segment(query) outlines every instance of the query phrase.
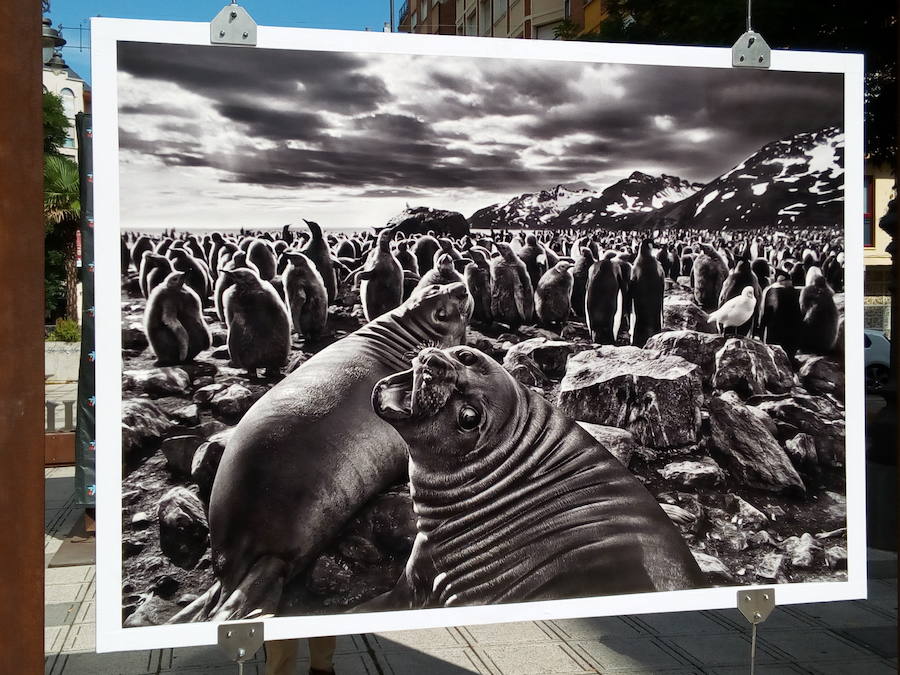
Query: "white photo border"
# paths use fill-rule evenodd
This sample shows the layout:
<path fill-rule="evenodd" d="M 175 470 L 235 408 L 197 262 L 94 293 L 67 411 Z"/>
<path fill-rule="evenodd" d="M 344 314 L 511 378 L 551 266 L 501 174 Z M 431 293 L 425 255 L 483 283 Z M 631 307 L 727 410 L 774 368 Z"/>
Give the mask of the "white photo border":
<path fill-rule="evenodd" d="M 97 18 L 91 21 L 92 42 L 94 181 L 96 273 L 97 488 L 97 652 L 104 652 L 209 645 L 217 642 L 216 622 L 122 628 L 122 563 L 121 344 L 117 41 L 128 41 L 209 46 L 209 24 Z M 846 485 L 848 553 L 847 581 L 775 585 L 778 605 L 866 598 L 865 456 L 863 351 L 858 337 L 863 332 L 863 192 L 864 170 L 863 121 L 863 55 L 773 50 L 771 70 L 844 74 L 845 177 L 845 293 L 852 300 L 845 306 L 846 440 Z M 410 54 L 714 68 L 731 68 L 731 49 L 718 48 L 547 41 L 270 27 L 259 27 L 257 49 L 267 49 Z M 736 591 L 769 586 L 732 586 L 727 587 L 496 605 L 404 611 L 271 618 L 264 621 L 266 640 L 515 621 L 729 608 L 736 606 Z"/>

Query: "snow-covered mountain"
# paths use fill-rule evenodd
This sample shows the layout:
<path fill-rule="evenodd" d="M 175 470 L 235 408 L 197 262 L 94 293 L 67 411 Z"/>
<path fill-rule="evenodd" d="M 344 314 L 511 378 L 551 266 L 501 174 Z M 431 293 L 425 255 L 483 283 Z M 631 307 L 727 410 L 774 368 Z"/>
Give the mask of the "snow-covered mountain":
<path fill-rule="evenodd" d="M 558 227 L 593 228 L 599 227 L 622 228 L 637 228 L 647 220 L 647 216 L 666 206 L 683 200 L 698 192 L 704 186 L 677 177 L 668 175 L 652 176 L 635 170 L 629 177 L 607 187 L 601 194 L 580 200 L 561 212 L 554 224 Z"/>
<path fill-rule="evenodd" d="M 838 127 L 829 127 L 818 131 L 801 133 L 770 143 L 687 199 L 660 211 L 657 219 L 674 226 L 716 229 L 731 229 L 765 226 L 788 226 L 796 223 L 811 226 L 839 224 L 843 222 L 844 182 L 844 131 Z"/>
<path fill-rule="evenodd" d="M 574 189 L 559 184 L 555 188 L 534 193 L 527 193 L 513 198 L 502 204 L 495 204 L 478 210 L 468 219 L 472 228 L 528 228 L 539 229 L 548 227 L 563 211 L 578 201 L 595 196 L 596 192 L 585 189 Z"/>

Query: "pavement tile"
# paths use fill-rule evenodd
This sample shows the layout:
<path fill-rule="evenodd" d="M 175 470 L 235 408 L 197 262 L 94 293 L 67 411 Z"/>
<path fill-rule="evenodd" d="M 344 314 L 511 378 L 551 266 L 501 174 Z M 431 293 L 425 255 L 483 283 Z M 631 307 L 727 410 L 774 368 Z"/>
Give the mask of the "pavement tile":
<path fill-rule="evenodd" d="M 829 602 L 794 606 L 795 610 L 830 628 L 835 627 L 847 628 L 852 627 L 890 625 L 893 621 L 881 612 L 876 612 L 859 602 L 852 601 L 850 602 Z"/>
<path fill-rule="evenodd" d="M 59 656 L 50 675 L 142 675 L 159 672 L 158 651 L 142 651 L 140 652 L 128 652 L 97 654 L 93 653 L 67 654 Z"/>
<path fill-rule="evenodd" d="M 481 651 L 498 673 L 505 675 L 569 674 L 592 673 L 596 672 L 584 658 L 563 644 L 529 644 L 524 643 L 513 645 L 493 645 L 483 647 Z"/>
<path fill-rule="evenodd" d="M 641 637 L 644 633 L 641 628 L 620 617 L 599 617 L 595 618 L 585 618 L 556 620 L 545 622 L 564 639 L 575 640 L 601 639 L 611 636 L 636 638 Z"/>
<path fill-rule="evenodd" d="M 771 645 L 788 654 L 792 660 L 806 665 L 812 662 L 822 661 L 853 660 L 872 656 L 862 649 L 842 639 L 833 632 L 826 630 L 805 630 L 803 631 L 789 631 L 781 633 L 774 632 L 760 635 L 759 643 L 763 645 Z"/>
<path fill-rule="evenodd" d="M 419 630 L 386 632 L 382 633 L 371 633 L 371 642 L 374 649 L 386 652 L 406 650 L 410 648 L 424 652 L 467 646 L 466 641 L 457 629 L 451 628 L 431 628 Z"/>
<path fill-rule="evenodd" d="M 806 675 L 809 671 L 801 668 L 802 667 L 788 664 L 757 664 L 755 671 L 758 675 L 793 675 L 802 674 Z M 717 668 L 707 671 L 711 675 L 747 675 L 749 668 L 749 661 L 746 665 Z"/>
<path fill-rule="evenodd" d="M 758 632 L 778 630 L 799 630 L 815 628 L 820 626 L 815 619 L 796 610 L 796 606 L 787 606 L 783 607 L 776 607 L 764 623 L 758 625 Z M 714 615 L 720 620 L 726 621 L 743 633 L 750 634 L 751 625 L 738 609 L 734 608 L 725 610 L 717 610 L 709 613 Z"/>
<path fill-rule="evenodd" d="M 54 654 L 61 651 L 70 627 L 69 625 L 58 625 L 56 626 L 45 626 L 44 630 L 45 644 L 45 654 Z"/>
<path fill-rule="evenodd" d="M 539 643 L 559 640 L 559 638 L 549 627 L 545 627 L 541 622 L 518 622 L 520 623 L 491 624 L 468 626 L 459 629 L 463 636 L 472 644 L 478 644 L 482 646 L 497 644 Z"/>
<path fill-rule="evenodd" d="M 675 650 L 682 652 L 694 663 L 703 667 L 730 666 L 749 664 L 751 647 L 749 638 L 731 633 L 723 635 L 686 635 L 670 638 L 663 641 Z M 757 663 L 770 663 L 784 659 L 777 658 L 758 644 L 756 658 Z"/>
<path fill-rule="evenodd" d="M 161 656 L 161 672 L 193 672 L 197 670 L 218 668 L 230 665 L 232 672 L 236 670 L 235 665 L 229 661 L 222 650 L 216 645 L 211 646 L 189 647 L 164 650 Z M 264 659 L 264 650 L 260 649 L 247 663 L 262 663 Z"/>
<path fill-rule="evenodd" d="M 45 627 L 60 626 L 73 623 L 81 609 L 81 603 L 77 602 L 69 602 L 67 603 L 59 603 L 45 604 L 45 619 L 44 623 Z"/>
<path fill-rule="evenodd" d="M 94 574 L 94 566 L 88 565 L 78 566 L 51 568 L 45 569 L 45 585 L 71 584 L 92 581 Z"/>
<path fill-rule="evenodd" d="M 74 620 L 75 623 L 96 623 L 95 610 L 95 602 L 91 601 L 86 601 L 81 603 L 81 605 Z"/>
<path fill-rule="evenodd" d="M 466 673 L 478 673 L 486 675 L 490 672 L 471 648 L 460 648 L 447 649 L 433 649 L 426 653 L 411 649 L 400 651 L 377 653 L 377 658 L 385 673 L 392 675 L 420 675 L 424 673 L 431 675 L 454 675 Z"/>
<path fill-rule="evenodd" d="M 896 667 L 891 667 L 883 661 L 873 660 L 854 660 L 850 661 L 826 662 L 813 664 L 808 667 L 817 675 L 858 675 L 863 672 L 866 675 L 885 675 L 897 673 Z"/>
<path fill-rule="evenodd" d="M 721 634 L 730 632 L 728 626 L 700 612 L 677 612 L 679 613 L 649 614 L 634 617 L 635 622 L 645 625 L 649 633 L 664 636 L 678 635 Z"/>
<path fill-rule="evenodd" d="M 45 604 L 52 604 L 66 602 L 76 602 L 82 600 L 89 584 L 81 583 L 74 584 L 58 584 L 45 587 Z"/>
<path fill-rule="evenodd" d="M 96 625 L 92 623 L 83 623 L 81 624 L 74 624 L 70 629 L 62 648 L 64 652 L 71 653 L 87 651 L 94 652 L 96 643 Z"/>
<path fill-rule="evenodd" d="M 601 673 L 616 670 L 640 670 L 659 671 L 665 669 L 684 668 L 691 665 L 651 637 L 636 638 L 607 637 L 601 640 L 579 641 L 570 643 L 597 665 Z"/>
<path fill-rule="evenodd" d="M 868 598 L 865 603 L 869 608 L 885 611 L 896 621 L 897 617 L 898 604 L 897 579 L 880 579 L 878 580 L 870 580 L 868 588 Z"/>
<path fill-rule="evenodd" d="M 841 630 L 836 629 L 837 633 L 851 642 L 883 658 L 896 658 L 898 653 L 898 635 L 896 622 L 883 626 L 854 627 Z"/>

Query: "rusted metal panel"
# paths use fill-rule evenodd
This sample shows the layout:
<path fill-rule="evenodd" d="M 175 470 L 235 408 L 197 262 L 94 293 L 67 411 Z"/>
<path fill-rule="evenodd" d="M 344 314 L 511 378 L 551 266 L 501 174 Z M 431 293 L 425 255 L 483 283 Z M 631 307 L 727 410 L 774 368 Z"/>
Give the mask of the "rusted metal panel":
<path fill-rule="evenodd" d="M 75 463 L 75 433 L 49 433 L 44 436 L 44 462 L 46 467 L 72 465 Z"/>

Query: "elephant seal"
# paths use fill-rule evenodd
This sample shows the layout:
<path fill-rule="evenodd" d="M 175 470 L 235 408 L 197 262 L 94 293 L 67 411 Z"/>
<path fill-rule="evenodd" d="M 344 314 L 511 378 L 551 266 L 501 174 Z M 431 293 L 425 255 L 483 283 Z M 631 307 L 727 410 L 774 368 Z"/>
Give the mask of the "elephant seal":
<path fill-rule="evenodd" d="M 169 622 L 240 619 L 255 611 L 268 615 L 277 612 L 284 585 L 304 570 L 364 503 L 405 476 L 408 463 L 408 445 L 391 425 L 376 416 L 371 406 L 371 393 L 378 379 L 408 367 L 412 356 L 425 344 L 454 345 L 464 341 L 466 288 L 461 284 L 420 289 L 405 303 L 317 353 L 269 391 L 245 414 L 227 443 L 213 484 L 209 505 L 209 524 L 213 567 L 218 581 L 206 592 Z"/>
<path fill-rule="evenodd" d="M 156 366 L 168 366 L 190 362 L 196 355 L 210 347 L 211 337 L 203 316 L 201 301 L 194 290 L 185 284 L 186 276 L 183 272 L 171 272 L 150 294 L 145 309 L 145 331 L 150 345 L 157 358 Z"/>
<path fill-rule="evenodd" d="M 404 272 L 396 258 L 390 250 L 390 243 L 395 233 L 394 229 L 386 228 L 379 233 L 377 247 L 370 252 L 363 269 L 359 274 L 360 283 L 360 296 L 365 317 L 368 322 L 401 304 L 403 296 Z"/>
<path fill-rule="evenodd" d="M 380 380 L 373 390 L 372 401 L 376 415 L 390 423 L 409 445 L 410 490 L 419 530 L 405 570 L 395 588 L 358 609 L 405 609 L 531 601 L 695 588 L 705 585 L 701 571 L 680 534 L 653 497 L 624 466 L 582 428 L 539 395 L 516 381 L 503 367 L 484 354 L 467 346 L 446 349 L 426 348 L 414 359 L 412 369 Z"/>

